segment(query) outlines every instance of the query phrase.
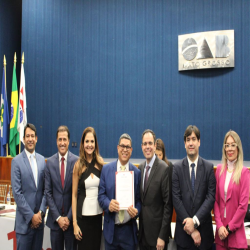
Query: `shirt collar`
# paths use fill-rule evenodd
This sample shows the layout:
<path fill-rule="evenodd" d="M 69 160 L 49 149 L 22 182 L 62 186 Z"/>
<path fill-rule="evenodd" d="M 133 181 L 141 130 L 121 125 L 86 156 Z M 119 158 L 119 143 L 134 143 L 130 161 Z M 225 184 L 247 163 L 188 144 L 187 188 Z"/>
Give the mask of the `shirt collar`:
<path fill-rule="evenodd" d="M 124 165 L 122 165 L 119 159 L 118 158 L 117 165 L 117 170 L 121 171 L 121 166 L 124 166 L 126 167 L 125 171 L 129 171 L 129 161 Z"/>
<path fill-rule="evenodd" d="M 61 156 L 59 152 L 58 151 L 59 158 L 60 163 L 61 162 L 61 158 L 64 157 L 64 158 L 67 163 L 68 152 L 68 150 L 64 156 Z"/>
<path fill-rule="evenodd" d="M 150 166 L 150 168 L 152 168 L 155 160 L 156 159 L 156 155 L 154 154 L 150 162 L 149 163 L 148 165 L 146 161 L 146 163 L 145 168 L 146 166 Z"/>
<path fill-rule="evenodd" d="M 188 156 L 187 156 L 189 167 L 191 167 L 191 164 L 194 163 L 196 167 L 198 165 L 198 161 L 199 155 L 198 155 L 195 161 L 192 162 L 189 158 Z"/>
<path fill-rule="evenodd" d="M 25 153 L 26 153 L 28 159 L 30 159 L 30 156 L 33 155 L 34 155 L 35 158 L 35 151 L 32 153 L 31 153 L 25 149 Z"/>

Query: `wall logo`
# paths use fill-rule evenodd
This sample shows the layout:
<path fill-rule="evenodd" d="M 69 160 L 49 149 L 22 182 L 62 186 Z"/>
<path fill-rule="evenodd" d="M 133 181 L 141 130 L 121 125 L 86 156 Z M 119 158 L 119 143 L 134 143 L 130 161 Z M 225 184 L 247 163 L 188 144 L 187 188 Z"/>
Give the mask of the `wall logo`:
<path fill-rule="evenodd" d="M 226 30 L 222 31 L 214 31 L 198 33 L 187 34 L 178 36 L 178 47 L 179 67 L 179 71 L 210 68 L 217 68 L 234 67 L 234 30 Z"/>

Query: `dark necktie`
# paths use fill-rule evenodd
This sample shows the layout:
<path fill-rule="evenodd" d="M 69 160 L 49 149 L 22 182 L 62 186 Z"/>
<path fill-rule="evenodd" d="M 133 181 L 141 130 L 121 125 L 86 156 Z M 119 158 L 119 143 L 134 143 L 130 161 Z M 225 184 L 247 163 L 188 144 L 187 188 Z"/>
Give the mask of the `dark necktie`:
<path fill-rule="evenodd" d="M 64 166 L 64 162 L 65 158 L 63 156 L 61 159 L 61 178 L 62 188 L 64 188 L 64 175 L 65 171 Z"/>
<path fill-rule="evenodd" d="M 146 172 L 144 180 L 144 191 L 145 193 L 146 186 L 148 179 L 150 166 L 147 166 L 146 168 Z"/>
<path fill-rule="evenodd" d="M 195 165 L 193 162 L 191 165 L 192 169 L 191 174 L 191 182 L 193 194 L 194 194 L 195 184 L 195 173 L 194 169 Z"/>

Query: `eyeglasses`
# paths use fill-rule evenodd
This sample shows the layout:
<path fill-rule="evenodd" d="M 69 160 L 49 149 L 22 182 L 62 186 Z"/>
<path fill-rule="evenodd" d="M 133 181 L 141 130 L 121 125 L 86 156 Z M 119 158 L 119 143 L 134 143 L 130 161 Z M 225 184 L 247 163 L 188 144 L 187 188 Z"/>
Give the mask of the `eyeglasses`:
<path fill-rule="evenodd" d="M 142 143 L 143 146 L 147 146 L 147 145 L 151 146 L 155 143 L 151 142 L 146 142 Z"/>
<path fill-rule="evenodd" d="M 125 150 L 130 150 L 132 147 L 131 146 L 119 145 L 119 148 L 120 146 L 123 150 L 127 149 Z"/>
<path fill-rule="evenodd" d="M 235 143 L 231 143 L 233 144 L 224 144 L 224 148 L 227 152 L 230 148 L 233 150 L 235 150 L 237 146 L 237 144 Z"/>

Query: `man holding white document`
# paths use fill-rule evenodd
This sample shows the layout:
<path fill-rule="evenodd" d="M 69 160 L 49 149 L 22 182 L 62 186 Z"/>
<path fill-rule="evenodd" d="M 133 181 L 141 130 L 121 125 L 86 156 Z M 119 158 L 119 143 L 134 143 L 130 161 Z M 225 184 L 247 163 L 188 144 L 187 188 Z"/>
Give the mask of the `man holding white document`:
<path fill-rule="evenodd" d="M 138 242 L 137 239 L 137 230 L 136 218 L 138 217 L 141 210 L 140 191 L 140 187 L 141 175 L 139 170 L 129 162 L 132 152 L 132 138 L 127 134 L 122 134 L 117 147 L 118 153 L 118 160 L 105 165 L 102 170 L 99 188 L 98 200 L 105 213 L 104 216 L 104 226 L 103 230 L 105 241 L 105 250 L 118 249 L 130 250 L 135 249 Z"/>

